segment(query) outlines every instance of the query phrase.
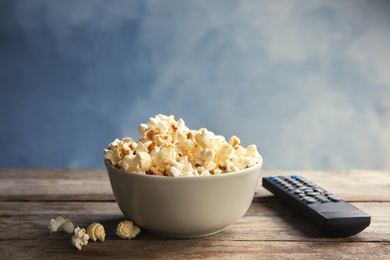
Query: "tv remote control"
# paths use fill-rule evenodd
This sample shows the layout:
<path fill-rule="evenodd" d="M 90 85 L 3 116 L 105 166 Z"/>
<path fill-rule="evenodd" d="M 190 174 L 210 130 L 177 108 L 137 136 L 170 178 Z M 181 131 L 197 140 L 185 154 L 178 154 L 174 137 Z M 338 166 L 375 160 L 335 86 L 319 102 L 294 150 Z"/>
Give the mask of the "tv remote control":
<path fill-rule="evenodd" d="M 325 229 L 335 237 L 346 237 L 354 235 L 362 231 L 370 224 L 371 218 L 368 214 L 360 210 L 347 202 L 323 189 L 309 181 L 298 175 L 293 175 L 289 176 L 271 176 L 262 178 L 262 183 L 263 187 L 306 216 L 314 222 Z"/>

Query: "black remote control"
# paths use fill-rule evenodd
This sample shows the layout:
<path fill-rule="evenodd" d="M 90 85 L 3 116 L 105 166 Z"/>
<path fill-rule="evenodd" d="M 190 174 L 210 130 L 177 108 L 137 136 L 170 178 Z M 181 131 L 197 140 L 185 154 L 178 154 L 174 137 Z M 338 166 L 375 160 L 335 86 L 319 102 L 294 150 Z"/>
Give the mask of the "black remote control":
<path fill-rule="evenodd" d="M 325 229 L 331 234 L 336 237 L 346 237 L 354 235 L 360 232 L 370 225 L 371 216 L 338 197 L 328 192 L 309 181 L 297 175 L 292 175 L 288 177 L 284 176 L 271 176 L 262 178 L 262 186 L 291 206 Z"/>

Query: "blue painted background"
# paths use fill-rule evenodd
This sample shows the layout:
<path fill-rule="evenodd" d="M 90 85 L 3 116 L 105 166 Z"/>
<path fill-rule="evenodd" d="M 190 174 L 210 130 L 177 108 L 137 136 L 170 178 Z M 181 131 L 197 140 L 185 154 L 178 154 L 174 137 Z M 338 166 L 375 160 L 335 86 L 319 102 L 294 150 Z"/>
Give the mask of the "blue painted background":
<path fill-rule="evenodd" d="M 390 169 L 390 4 L 386 1 L 236 1 L 124 1 L 87 0 L 73 1 L 51 0 L 0 1 L 0 120 L 0 167 L 38 167 L 93 168 L 103 167 L 102 151 L 114 138 L 128 136 L 138 139 L 138 124 L 159 113 L 181 117 L 191 129 L 205 127 L 217 134 L 229 137 L 234 134 L 240 137 L 243 145 L 255 143 L 263 156 L 265 169 Z"/>

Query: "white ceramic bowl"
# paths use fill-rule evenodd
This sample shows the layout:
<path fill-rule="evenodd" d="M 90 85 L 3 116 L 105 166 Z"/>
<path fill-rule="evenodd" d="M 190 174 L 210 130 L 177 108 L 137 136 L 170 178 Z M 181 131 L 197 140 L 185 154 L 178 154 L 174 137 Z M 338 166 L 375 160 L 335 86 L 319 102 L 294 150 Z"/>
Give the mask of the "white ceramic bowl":
<path fill-rule="evenodd" d="M 155 234 L 168 237 L 183 238 L 203 237 L 217 233 L 221 231 L 244 215 L 251 204 L 261 170 L 262 164 L 258 164 L 250 168 L 236 172 L 212 176 L 180 177 L 155 176 L 130 173 L 118 169 L 105 162 L 112 189 L 118 205 L 125 216 L 139 226 Z"/>

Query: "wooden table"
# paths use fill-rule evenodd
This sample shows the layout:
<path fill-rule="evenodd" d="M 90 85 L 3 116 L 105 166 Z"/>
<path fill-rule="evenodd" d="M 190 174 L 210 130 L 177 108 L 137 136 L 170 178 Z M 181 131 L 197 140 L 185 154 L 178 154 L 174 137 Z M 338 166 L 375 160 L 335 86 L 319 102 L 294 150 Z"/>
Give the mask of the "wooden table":
<path fill-rule="evenodd" d="M 102 169 L 89 170 L 41 169 L 0 169 L 0 259 L 94 259 L 101 258 L 122 259 L 126 258 L 191 259 L 215 258 L 270 259 L 390 259 L 390 172 L 378 171 L 297 171 L 296 172 L 355 205 L 372 216 L 371 225 L 362 232 L 354 236 L 346 238 L 333 238 L 263 189 L 260 181 L 252 204 L 246 215 L 220 233 L 208 237 L 193 239 L 171 239 L 153 235 L 144 230 L 134 240 L 122 240 L 115 235 L 116 225 L 124 219 L 114 199 L 106 172 Z M 91 242 L 80 251 L 71 245 L 70 239 L 71 235 L 63 232 L 49 233 L 47 226 L 50 219 L 60 216 L 71 219 L 77 226 L 86 227 L 94 221 L 102 223 L 106 229 L 107 236 L 105 242 Z M 261 176 L 276 175 L 290 175 L 288 171 L 263 171 Z"/>

